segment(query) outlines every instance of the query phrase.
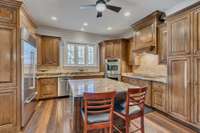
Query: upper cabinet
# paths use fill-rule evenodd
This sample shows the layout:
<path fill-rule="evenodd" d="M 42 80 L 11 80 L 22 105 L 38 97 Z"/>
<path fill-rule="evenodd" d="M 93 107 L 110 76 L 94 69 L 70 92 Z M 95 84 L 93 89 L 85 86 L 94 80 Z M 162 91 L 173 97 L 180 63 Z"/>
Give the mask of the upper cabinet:
<path fill-rule="evenodd" d="M 100 70 L 101 72 L 105 72 L 105 60 L 108 59 L 120 59 L 121 65 L 121 72 L 127 72 L 129 71 L 128 62 L 128 47 L 129 41 L 126 39 L 117 39 L 115 40 L 107 40 L 100 43 L 99 42 L 100 54 Z"/>
<path fill-rule="evenodd" d="M 168 43 L 168 54 L 169 56 L 186 55 L 190 54 L 191 48 L 191 19 L 190 12 L 184 12 L 184 13 L 170 17 L 167 21 L 168 23 Z"/>
<path fill-rule="evenodd" d="M 161 21 L 160 21 L 162 16 L 164 16 L 164 13 L 157 11 L 154 12 L 148 16 L 139 21 L 132 25 L 134 31 L 134 35 L 135 41 L 136 50 L 140 50 L 139 51 L 144 49 L 145 50 L 151 51 L 151 52 L 156 54 L 157 52 L 158 39 L 157 36 L 158 32 L 157 28 Z"/>
<path fill-rule="evenodd" d="M 40 52 L 41 57 L 40 58 L 42 67 L 43 66 L 59 66 L 59 50 L 60 38 L 56 37 L 46 36 L 41 36 L 41 41 L 40 41 L 41 43 L 39 52 Z"/>
<path fill-rule="evenodd" d="M 105 58 L 120 58 L 124 55 L 122 55 L 124 50 L 126 49 L 128 45 L 127 40 L 123 39 L 118 39 L 116 40 L 112 40 L 104 41 L 105 49 Z"/>
<path fill-rule="evenodd" d="M 167 27 L 166 23 L 159 25 L 158 30 L 158 51 L 159 59 L 159 63 L 166 64 L 167 64 Z"/>
<path fill-rule="evenodd" d="M 135 64 L 134 61 L 134 52 L 133 52 L 135 49 L 135 42 L 134 37 L 130 38 L 128 40 L 128 65 L 134 65 Z"/>

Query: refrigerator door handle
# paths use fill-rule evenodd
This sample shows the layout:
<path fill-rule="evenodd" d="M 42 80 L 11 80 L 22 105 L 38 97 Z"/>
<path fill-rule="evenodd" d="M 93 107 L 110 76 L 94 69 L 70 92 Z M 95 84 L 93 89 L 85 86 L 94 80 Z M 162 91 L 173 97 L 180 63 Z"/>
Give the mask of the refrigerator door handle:
<path fill-rule="evenodd" d="M 27 98 L 25 101 L 26 105 L 27 104 L 33 101 L 38 93 L 36 91 L 32 96 Z"/>

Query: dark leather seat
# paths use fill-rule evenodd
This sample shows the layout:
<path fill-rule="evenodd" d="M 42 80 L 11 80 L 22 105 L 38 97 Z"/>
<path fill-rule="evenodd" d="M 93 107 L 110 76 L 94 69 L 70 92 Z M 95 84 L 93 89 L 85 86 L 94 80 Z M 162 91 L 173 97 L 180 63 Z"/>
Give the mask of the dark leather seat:
<path fill-rule="evenodd" d="M 126 102 L 121 103 L 115 104 L 115 111 L 121 113 L 125 115 L 126 111 Z M 130 106 L 129 109 L 129 114 L 132 115 L 130 114 L 135 114 L 141 111 L 141 108 L 137 105 L 133 106 Z"/>
<path fill-rule="evenodd" d="M 102 114 L 88 115 L 88 120 L 87 120 L 89 124 L 96 123 L 105 122 L 109 121 L 109 113 L 102 113 Z M 81 114 L 82 114 L 83 119 L 85 119 L 84 111 L 82 110 Z"/>

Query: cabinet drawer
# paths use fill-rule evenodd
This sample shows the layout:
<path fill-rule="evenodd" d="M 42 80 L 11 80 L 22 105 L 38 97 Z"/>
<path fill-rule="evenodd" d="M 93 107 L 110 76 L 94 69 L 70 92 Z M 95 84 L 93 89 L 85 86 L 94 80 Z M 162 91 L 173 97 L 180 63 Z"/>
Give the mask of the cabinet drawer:
<path fill-rule="evenodd" d="M 58 80 L 57 78 L 47 78 L 43 79 L 39 79 L 38 82 L 38 94 L 39 92 L 38 97 L 39 99 L 48 98 L 55 97 L 57 96 Z"/>
<path fill-rule="evenodd" d="M 6 23 L 10 23 L 15 24 L 16 22 L 16 10 L 10 8 L 4 7 L 0 7 L 0 22 Z"/>

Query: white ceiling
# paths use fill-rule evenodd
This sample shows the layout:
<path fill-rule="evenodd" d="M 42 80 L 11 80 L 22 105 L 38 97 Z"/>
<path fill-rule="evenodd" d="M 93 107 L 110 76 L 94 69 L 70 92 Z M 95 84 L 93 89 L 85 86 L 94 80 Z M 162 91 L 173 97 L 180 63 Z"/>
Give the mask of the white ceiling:
<path fill-rule="evenodd" d="M 156 10 L 164 11 L 168 10 L 179 3 L 188 0 L 111 0 L 110 4 L 113 4 L 117 6 L 121 6 L 122 10 L 118 14 L 107 10 L 105 11 L 102 18 L 98 19 L 96 17 L 96 10 L 92 9 L 80 10 L 80 5 L 90 4 L 94 4 L 97 0 L 25 0 L 25 5 L 31 15 L 39 27 L 40 26 L 49 26 L 64 29 L 76 30 L 76 31 L 80 30 L 84 22 L 88 22 L 89 26 L 85 27 L 85 31 L 88 32 L 106 35 L 115 35 L 123 33 L 130 28 L 130 25 L 147 15 Z M 122 14 L 127 11 L 131 11 L 131 17 L 126 17 Z M 56 21 L 52 21 L 50 17 L 55 16 L 59 19 Z M 113 28 L 111 31 L 107 31 L 107 26 L 111 26 Z"/>

